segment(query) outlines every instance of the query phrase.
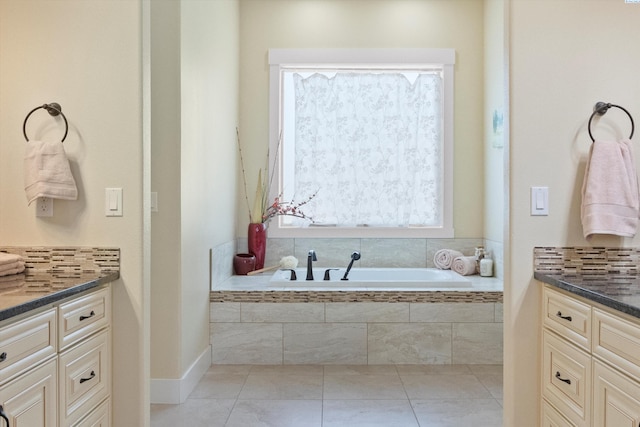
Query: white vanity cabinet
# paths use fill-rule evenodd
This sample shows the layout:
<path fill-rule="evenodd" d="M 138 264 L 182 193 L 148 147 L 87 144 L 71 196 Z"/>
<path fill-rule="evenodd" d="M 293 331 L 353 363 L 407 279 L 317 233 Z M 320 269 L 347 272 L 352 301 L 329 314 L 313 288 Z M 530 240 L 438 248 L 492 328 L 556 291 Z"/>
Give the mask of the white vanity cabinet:
<path fill-rule="evenodd" d="M 582 298 L 555 289 L 545 285 L 543 289 L 542 368 L 542 380 L 541 425 L 545 427 L 573 426 L 578 427 L 640 427 L 640 319 L 606 308 Z"/>
<path fill-rule="evenodd" d="M 0 405 L 11 427 L 110 426 L 111 362 L 111 307 L 110 286 L 105 286 L 70 298 L 35 314 L 22 316 L 0 328 L 0 360 L 0 390 Z M 0 417 L 0 427 L 5 427 L 6 421 Z"/>

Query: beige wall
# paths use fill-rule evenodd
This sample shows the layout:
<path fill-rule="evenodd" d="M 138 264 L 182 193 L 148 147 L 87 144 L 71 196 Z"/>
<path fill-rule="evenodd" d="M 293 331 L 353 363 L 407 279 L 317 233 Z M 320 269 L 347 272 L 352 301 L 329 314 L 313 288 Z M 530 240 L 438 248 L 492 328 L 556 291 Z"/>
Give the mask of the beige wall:
<path fill-rule="evenodd" d="M 182 374 L 181 361 L 176 348 L 166 351 L 167 338 L 173 342 L 180 342 L 182 311 L 175 301 L 180 301 L 181 285 L 181 273 L 180 262 L 181 246 L 180 233 L 181 209 L 180 150 L 180 117 L 181 113 L 180 96 L 180 1 L 151 1 L 151 140 L 151 191 L 159 193 L 159 210 L 151 216 L 151 307 L 151 378 L 180 378 Z"/>
<path fill-rule="evenodd" d="M 539 357 L 540 285 L 532 280 L 532 250 L 534 246 L 638 246 L 640 238 L 597 237 L 589 241 L 583 239 L 580 219 L 580 189 L 590 142 L 586 126 L 594 104 L 598 101 L 612 102 L 626 107 L 637 118 L 640 113 L 640 86 L 638 82 L 640 56 L 631 41 L 640 39 L 640 5 L 608 0 L 575 1 L 571 0 L 511 0 L 510 33 L 511 123 L 510 152 L 510 210 L 510 272 L 505 289 L 505 426 L 535 426 L 538 413 Z M 529 190 L 531 186 L 549 186 L 549 216 L 533 217 L 529 215 Z M 620 128 L 620 135 L 610 134 L 604 125 L 594 128 L 596 135 L 610 138 L 627 137 L 631 126 L 623 113 L 611 110 L 605 117 L 606 121 Z"/>
<path fill-rule="evenodd" d="M 249 192 L 256 186 L 258 169 L 264 166 L 268 143 L 268 74 L 267 53 L 269 48 L 389 48 L 393 47 L 438 48 L 452 48 L 456 49 L 455 112 L 455 131 L 454 222 L 456 237 L 483 237 L 483 109 L 483 2 L 476 0 L 443 1 L 439 0 L 296 0 L 240 0 L 241 10 L 240 63 L 240 126 Z M 248 217 L 244 194 L 240 192 L 238 198 L 239 215 L 238 236 L 245 236 Z"/>
<path fill-rule="evenodd" d="M 113 403 L 114 425 L 144 425 L 148 417 L 148 322 L 148 308 L 143 282 L 143 217 L 142 80 L 142 9 L 140 0 L 114 1 L 47 1 L 1 0 L 0 5 L 0 239 L 3 245 L 81 245 L 112 246 L 121 248 L 121 278 L 113 284 Z M 54 201 L 54 217 L 36 219 L 34 206 L 27 207 L 22 180 L 22 160 L 25 142 L 22 133 L 22 123 L 27 113 L 36 106 L 55 101 L 60 103 L 69 122 L 69 134 L 64 144 L 79 191 L 78 201 Z M 30 137 L 55 140 L 63 134 L 54 120 L 41 110 L 29 120 Z M 104 217 L 104 192 L 106 187 L 123 187 L 123 217 Z"/>
<path fill-rule="evenodd" d="M 152 306 L 151 377 L 155 379 L 180 379 L 209 345 L 209 249 L 235 239 L 236 205 L 237 150 L 235 129 L 238 122 L 238 1 L 232 0 L 175 2 L 169 0 L 152 2 L 152 147 L 152 191 L 158 192 L 159 211 L 152 214 L 152 277 L 151 290 Z"/>

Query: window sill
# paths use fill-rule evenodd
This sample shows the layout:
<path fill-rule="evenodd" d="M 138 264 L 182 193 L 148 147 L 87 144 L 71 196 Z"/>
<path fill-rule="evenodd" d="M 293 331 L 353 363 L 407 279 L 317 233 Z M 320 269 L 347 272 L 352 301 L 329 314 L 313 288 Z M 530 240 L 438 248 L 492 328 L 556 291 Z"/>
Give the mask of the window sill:
<path fill-rule="evenodd" d="M 344 227 L 322 226 L 300 227 L 282 227 L 272 224 L 269 228 L 269 237 L 280 238 L 454 238 L 454 229 L 445 227 Z"/>

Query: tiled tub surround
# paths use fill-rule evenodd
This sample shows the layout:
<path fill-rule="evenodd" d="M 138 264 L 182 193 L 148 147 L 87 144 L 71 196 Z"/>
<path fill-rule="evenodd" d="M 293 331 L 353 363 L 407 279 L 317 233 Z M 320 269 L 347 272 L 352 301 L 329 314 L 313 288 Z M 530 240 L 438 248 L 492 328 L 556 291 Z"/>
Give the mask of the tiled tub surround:
<path fill-rule="evenodd" d="M 502 364 L 502 284 L 500 279 L 473 277 L 474 287 L 455 290 L 406 291 L 398 290 L 328 290 L 282 291 L 266 290 L 266 283 L 271 275 L 264 274 L 251 277 L 235 276 L 211 292 L 210 328 L 213 360 L 213 364 L 341 364 L 360 365 L 399 364 Z"/>
<path fill-rule="evenodd" d="M 116 280 L 119 276 L 120 252 L 118 248 L 74 247 L 15 247 L 0 247 L 0 252 L 19 254 L 25 259 L 25 273 L 0 278 L 0 320 L 4 320 L 42 306 L 46 305 L 96 286 Z"/>
<path fill-rule="evenodd" d="M 638 266 L 640 262 L 640 249 L 634 248 L 564 247 L 536 247 L 534 251 L 534 277 L 538 280 L 576 294 L 614 309 L 640 318 L 640 275 L 638 271 Z"/>
<path fill-rule="evenodd" d="M 494 260 L 494 275 L 499 278 L 503 278 L 503 244 L 480 238 L 428 239 L 421 238 L 413 239 L 389 239 L 357 238 L 330 239 L 316 238 L 312 239 L 296 238 L 268 238 L 265 266 L 277 265 L 282 257 L 293 255 L 299 260 L 299 265 L 303 266 L 309 249 L 315 249 L 319 260 L 314 263 L 314 267 L 333 267 L 346 268 L 352 251 L 359 251 L 363 256 L 353 267 L 374 267 L 431 268 L 435 267 L 433 260 L 435 253 L 439 250 L 445 248 L 458 250 L 467 255 L 473 255 L 477 246 L 484 245 Z M 247 251 L 247 239 L 243 237 L 221 244 L 211 249 L 212 287 L 216 287 L 233 275 L 232 262 L 234 254 Z"/>

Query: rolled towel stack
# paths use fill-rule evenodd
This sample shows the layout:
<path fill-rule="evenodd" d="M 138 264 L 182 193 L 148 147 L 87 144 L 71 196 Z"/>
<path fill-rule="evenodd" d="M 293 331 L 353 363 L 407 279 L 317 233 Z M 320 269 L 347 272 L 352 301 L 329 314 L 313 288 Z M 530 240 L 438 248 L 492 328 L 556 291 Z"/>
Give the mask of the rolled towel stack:
<path fill-rule="evenodd" d="M 476 274 L 477 272 L 477 264 L 475 256 L 462 256 L 455 258 L 452 264 L 452 270 L 459 274 L 464 276 Z"/>
<path fill-rule="evenodd" d="M 0 276 L 7 276 L 16 274 L 20 273 L 24 271 L 25 267 L 24 259 L 19 255 L 15 254 L 11 254 L 0 252 Z"/>
<path fill-rule="evenodd" d="M 442 269 L 451 269 L 453 263 L 456 258 L 464 256 L 463 254 L 457 250 L 447 249 L 441 249 L 436 252 L 434 258 L 434 263 L 437 268 Z"/>

